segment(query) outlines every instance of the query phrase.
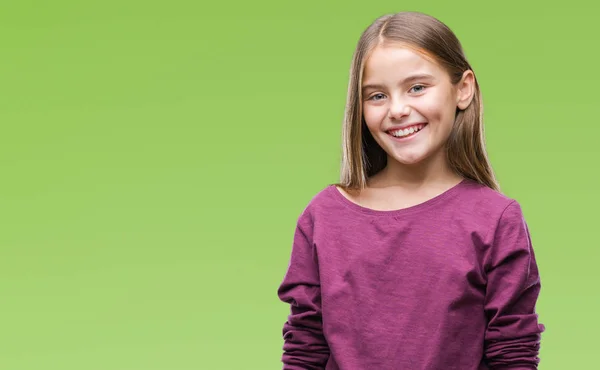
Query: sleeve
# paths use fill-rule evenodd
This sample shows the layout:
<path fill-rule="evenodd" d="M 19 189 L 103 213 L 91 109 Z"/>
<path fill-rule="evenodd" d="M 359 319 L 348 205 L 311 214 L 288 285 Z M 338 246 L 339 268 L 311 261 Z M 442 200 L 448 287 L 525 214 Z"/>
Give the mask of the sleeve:
<path fill-rule="evenodd" d="M 306 210 L 298 220 L 294 236 L 291 255 L 287 271 L 278 291 L 278 295 L 280 300 L 290 305 L 290 313 L 283 327 L 284 351 L 282 356 L 283 370 L 324 370 L 329 356 L 329 349 L 323 334 L 321 304 L 321 293 L 317 257 L 312 239 L 313 224 Z"/>
<path fill-rule="evenodd" d="M 514 199 L 504 210 L 496 227 L 491 247 L 486 255 L 485 265 L 487 280 L 486 296 L 484 307 L 488 320 L 485 336 L 484 349 L 485 359 L 491 369 L 509 369 L 514 370 L 537 369 L 539 362 L 539 353 L 541 334 L 545 329 L 544 325 L 538 323 L 538 317 L 535 308 L 541 286 L 538 270 L 528 228 L 519 204 Z"/>

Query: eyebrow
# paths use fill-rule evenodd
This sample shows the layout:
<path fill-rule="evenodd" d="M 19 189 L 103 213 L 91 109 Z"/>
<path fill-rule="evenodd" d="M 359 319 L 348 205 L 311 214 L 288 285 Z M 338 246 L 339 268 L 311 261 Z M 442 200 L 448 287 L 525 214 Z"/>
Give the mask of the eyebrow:
<path fill-rule="evenodd" d="M 429 74 L 423 73 L 419 74 L 412 75 L 407 77 L 401 81 L 400 80 L 400 84 L 404 84 L 412 82 L 418 80 L 434 80 L 435 78 L 434 76 Z M 364 91 L 370 89 L 383 89 L 385 85 L 377 84 L 366 84 L 368 85 L 363 85 L 362 90 Z"/>

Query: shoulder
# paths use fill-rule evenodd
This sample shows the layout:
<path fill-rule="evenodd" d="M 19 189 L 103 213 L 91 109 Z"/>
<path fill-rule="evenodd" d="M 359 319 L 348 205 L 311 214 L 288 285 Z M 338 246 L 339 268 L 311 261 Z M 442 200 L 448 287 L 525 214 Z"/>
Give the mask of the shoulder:
<path fill-rule="evenodd" d="M 299 216 L 299 220 L 305 221 L 311 221 L 322 214 L 330 214 L 336 212 L 336 208 L 340 205 L 338 197 L 342 196 L 341 194 L 334 184 L 327 184 L 308 197 L 307 201 L 304 205 Z"/>
<path fill-rule="evenodd" d="M 460 202 L 464 205 L 473 213 L 477 216 L 487 219 L 498 221 L 503 218 L 508 217 L 512 217 L 516 215 L 521 215 L 521 207 L 518 200 L 484 185 L 468 179 L 466 183 L 462 188 L 460 196 Z"/>
<path fill-rule="evenodd" d="M 514 237 L 526 237 L 529 231 L 526 219 L 520 202 L 515 198 L 509 196 L 483 185 L 473 182 L 466 187 L 462 201 L 469 204 L 470 209 L 469 213 L 474 214 L 477 223 L 485 225 L 486 242 L 492 245 L 500 239 L 506 239 L 510 234 Z M 504 250 L 509 246 L 503 246 Z"/>

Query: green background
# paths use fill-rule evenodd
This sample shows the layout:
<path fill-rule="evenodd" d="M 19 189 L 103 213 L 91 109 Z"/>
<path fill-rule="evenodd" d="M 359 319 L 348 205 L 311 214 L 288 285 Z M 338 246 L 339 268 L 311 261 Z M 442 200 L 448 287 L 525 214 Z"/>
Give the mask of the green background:
<path fill-rule="evenodd" d="M 341 128 L 351 56 L 361 32 L 380 14 L 415 9 L 436 16 L 457 32 L 483 88 L 488 152 L 504 193 L 520 201 L 529 224 L 543 280 L 537 311 L 547 330 L 543 337 L 540 370 L 591 369 L 598 344 L 598 259 L 599 157 L 597 38 L 600 31 L 594 11 L 581 2 L 465 1 L 381 1 L 225 2 L 112 0 L 108 1 L 3 1 L 0 6 L 0 359 L 0 370 L 96 370 L 281 369 L 281 329 L 289 309 L 277 299 L 276 290 L 286 270 L 296 218 L 312 196 L 328 183 L 338 180 Z"/>

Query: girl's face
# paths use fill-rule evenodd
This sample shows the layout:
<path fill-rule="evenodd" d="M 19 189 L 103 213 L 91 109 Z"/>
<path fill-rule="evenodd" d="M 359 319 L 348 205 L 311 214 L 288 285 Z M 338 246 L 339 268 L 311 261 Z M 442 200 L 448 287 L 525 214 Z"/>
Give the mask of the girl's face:
<path fill-rule="evenodd" d="M 457 86 L 452 85 L 449 74 L 436 63 L 427 59 L 411 49 L 399 46 L 376 47 L 366 62 L 363 78 L 362 102 L 364 118 L 369 130 L 376 141 L 388 155 L 388 160 L 393 159 L 401 164 L 412 165 L 431 157 L 446 156 L 443 148 L 452 129 L 457 107 L 464 109 L 468 104 L 469 87 L 461 89 L 466 84 L 462 81 L 472 72 L 467 71 Z"/>

